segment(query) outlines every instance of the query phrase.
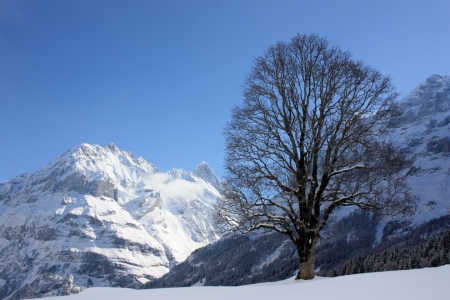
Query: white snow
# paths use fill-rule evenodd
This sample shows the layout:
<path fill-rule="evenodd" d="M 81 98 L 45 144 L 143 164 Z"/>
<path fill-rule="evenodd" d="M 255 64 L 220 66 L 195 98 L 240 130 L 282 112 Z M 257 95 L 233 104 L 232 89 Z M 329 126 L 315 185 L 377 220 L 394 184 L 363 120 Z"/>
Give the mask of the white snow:
<path fill-rule="evenodd" d="M 75 252 L 91 252 L 106 255 L 115 264 L 126 265 L 127 273 L 145 279 L 146 274 L 159 277 L 168 272 L 171 267 L 187 258 L 191 252 L 220 238 L 213 224 L 214 204 L 220 195 L 220 182 L 206 163 L 202 162 L 192 173 L 181 169 L 173 169 L 166 173 L 160 172 L 157 167 L 141 158 L 135 158 L 131 153 L 119 150 L 115 145 L 102 146 L 83 144 L 72 148 L 34 174 L 23 174 L 7 182 L 0 183 L 0 198 L 5 199 L 0 205 L 0 227 L 9 232 L 20 232 L 21 226 L 38 230 L 26 235 L 20 251 L 11 251 L 20 263 L 33 252 L 33 272 L 37 272 L 40 263 L 54 263 L 59 259 L 53 254 L 66 249 Z M 443 122 L 450 117 L 450 76 L 432 76 L 398 104 L 404 115 L 410 119 L 399 122 L 392 137 L 393 142 L 412 156 L 417 171 L 407 177 L 413 191 L 420 199 L 417 212 L 412 223 L 417 224 L 450 213 L 450 151 L 428 151 L 429 140 L 450 137 L 450 124 Z M 299 286 L 307 292 L 309 286 L 329 281 L 331 289 L 333 283 L 348 280 L 335 278 L 295 284 L 290 286 Z M 83 190 L 86 183 L 101 182 L 108 187 L 109 193 L 104 192 L 103 188 L 89 192 Z M 17 242 L 0 237 L 0 251 Z M 355 208 L 343 208 L 335 213 L 333 217 L 341 217 L 351 212 Z M 107 281 L 92 277 L 95 286 L 108 285 Z M 74 273 L 77 268 L 71 262 L 71 267 L 63 269 L 66 275 Z M 44 236 L 48 229 L 55 230 L 56 239 Z M 225 294 L 229 291 L 246 291 L 246 287 L 236 288 L 224 288 Z M 383 288 L 380 282 L 377 288 L 372 288 L 380 298 Z M 39 276 L 29 271 L 27 280 L 31 282 Z M 382 223 L 377 230 L 377 242 L 381 237 Z M 154 291 L 132 291 L 132 293 L 161 293 Z M 431 99 L 438 109 L 428 109 Z M 277 256 L 278 251 L 268 257 L 269 261 Z M 357 291 L 365 294 L 372 294 L 357 287 Z M 375 283 L 379 275 L 362 275 L 374 277 Z M 204 288 L 216 291 L 220 288 Z M 315 299 L 321 298 L 311 292 Z M 432 121 L 438 125 L 431 127 Z M 351 292 L 346 290 L 342 294 Z"/>
<path fill-rule="evenodd" d="M 429 149 L 429 142 L 441 139 L 450 138 L 450 124 L 443 121 L 450 119 L 450 76 L 431 75 L 427 80 L 420 84 L 409 94 L 397 103 L 402 114 L 393 127 L 393 131 L 390 136 L 391 142 L 400 149 L 413 161 L 412 165 L 416 168 L 415 172 L 408 173 L 410 168 L 403 170 L 403 174 L 409 174 L 406 178 L 413 194 L 419 198 L 417 212 L 412 219 L 412 225 L 417 225 L 450 213 L 450 158 L 450 150 L 433 151 Z M 385 223 L 378 225 L 377 238 L 379 242 Z M 335 214 L 335 216 L 343 217 L 351 211 L 343 210 Z"/>
<path fill-rule="evenodd" d="M 122 300 L 173 299 L 194 300 L 213 299 L 217 300 L 244 299 L 272 300 L 277 299 L 300 299 L 317 300 L 321 299 L 346 300 L 370 300 L 391 299 L 420 300 L 427 299 L 440 300 L 449 299 L 450 291 L 449 279 L 450 275 L 450 264 L 442 267 L 401 271 L 394 271 L 353 275 L 331 278 L 325 278 L 317 277 L 310 281 L 296 281 L 292 278 L 283 281 L 235 287 L 219 287 L 199 286 L 187 288 L 175 288 L 144 290 L 138 290 L 115 288 L 90 288 L 76 295 L 64 296 L 68 300 L 85 300 L 89 299 L 104 300 Z M 62 300 L 62 297 L 49 297 L 48 299 Z"/>
<path fill-rule="evenodd" d="M 194 284 L 189 287 L 197 287 L 204 286 L 204 285 L 206 281 L 206 277 L 204 278 L 201 279 L 201 280 Z"/>
<path fill-rule="evenodd" d="M 450 124 L 436 126 L 450 116 L 450 76 L 431 75 L 425 82 L 420 84 L 409 94 L 402 99 L 398 104 L 403 116 L 408 117 L 397 125 L 390 140 L 398 147 L 407 151 L 413 160 L 413 166 L 418 170 L 414 173 L 407 176 L 407 180 L 414 194 L 419 198 L 418 211 L 413 219 L 413 223 L 418 224 L 450 213 L 450 200 L 448 196 L 450 191 L 450 156 L 448 151 L 437 153 L 430 152 L 427 148 L 427 144 L 434 139 L 450 137 Z M 431 127 L 433 121 L 435 125 Z"/>
<path fill-rule="evenodd" d="M 127 273 L 142 278 L 142 282 L 148 281 L 144 276 L 160 277 L 169 271 L 172 266 L 184 260 L 196 249 L 219 239 L 213 220 L 214 204 L 220 194 L 214 185 L 217 179 L 206 163 L 201 163 L 199 169 L 204 170 L 201 178 L 191 172 L 175 169 L 163 174 L 152 164 L 141 158 L 136 158 L 130 153 L 119 149 L 113 144 L 104 147 L 97 145 L 82 144 L 72 148 L 33 174 L 21 175 L 8 182 L 0 183 L 0 195 L 13 195 L 7 204 L 0 203 L 0 228 L 10 228 L 16 230 L 24 225 L 45 232 L 47 228 L 57 229 L 57 238 L 46 241 L 37 238 L 30 233 L 26 236 L 27 242 L 23 249 L 26 253 L 35 253 L 33 272 L 39 270 L 40 265 L 59 263 L 58 252 L 69 248 L 74 252 L 89 252 L 107 256 L 112 263 L 123 266 Z M 64 268 L 64 272 L 70 274 L 76 271 L 77 267 L 75 261 L 70 268 Z M 98 286 L 108 286 L 109 282 L 91 277 Z M 9 245 L 11 241 L 0 238 L 0 250 Z M 94 184 L 100 181 L 106 185 L 109 192 L 105 194 L 106 188 Z M 83 190 L 90 184 L 93 192 Z M 30 282 L 39 275 L 30 275 Z M 208 175 L 213 183 L 205 181 Z"/>

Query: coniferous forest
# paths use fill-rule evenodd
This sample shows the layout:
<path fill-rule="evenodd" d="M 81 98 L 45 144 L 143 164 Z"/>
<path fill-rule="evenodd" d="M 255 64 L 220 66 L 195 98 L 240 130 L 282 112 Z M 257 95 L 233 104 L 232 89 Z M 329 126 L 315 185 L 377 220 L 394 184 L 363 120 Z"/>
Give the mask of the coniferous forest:
<path fill-rule="evenodd" d="M 379 271 L 400 270 L 440 266 L 450 263 L 450 215 L 444 216 L 412 228 L 408 222 L 393 221 L 387 222 L 383 230 L 381 240 L 376 241 L 376 233 L 377 225 L 380 221 L 378 217 L 369 212 L 358 210 L 336 222 L 325 231 L 328 237 L 324 242 L 318 245 L 316 256 L 317 275 L 328 277 Z M 286 279 L 296 273 L 298 265 L 295 254 L 296 250 L 285 237 L 275 234 L 268 234 L 263 236 L 236 236 L 222 239 L 216 243 L 197 250 L 184 262 L 174 267 L 168 274 L 157 280 L 146 283 L 142 288 L 154 288 L 184 286 L 190 286 L 199 282 L 211 286 L 228 285 L 232 286 Z"/>

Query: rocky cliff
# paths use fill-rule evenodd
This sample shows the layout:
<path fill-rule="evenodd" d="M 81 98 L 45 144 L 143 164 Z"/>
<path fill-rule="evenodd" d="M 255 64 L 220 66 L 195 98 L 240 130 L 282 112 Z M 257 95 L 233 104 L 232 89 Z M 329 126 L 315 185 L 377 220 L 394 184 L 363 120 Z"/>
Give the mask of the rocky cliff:
<path fill-rule="evenodd" d="M 399 115 L 391 119 L 392 129 L 393 129 L 392 140 L 403 152 L 412 158 L 413 166 L 404 172 L 414 193 L 420 198 L 418 210 L 413 222 L 418 223 L 450 213 L 450 91 L 450 76 L 432 75 L 427 80 L 420 84 L 409 94 L 398 103 Z"/>

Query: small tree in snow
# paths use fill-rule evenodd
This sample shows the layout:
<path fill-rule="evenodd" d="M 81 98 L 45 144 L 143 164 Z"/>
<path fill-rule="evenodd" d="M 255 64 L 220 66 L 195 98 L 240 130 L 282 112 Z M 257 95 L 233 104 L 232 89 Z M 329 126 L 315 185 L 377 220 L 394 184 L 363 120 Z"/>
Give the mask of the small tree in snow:
<path fill-rule="evenodd" d="M 339 47 L 331 47 L 326 39 L 313 35 L 296 35 L 289 43 L 279 42 L 269 48 L 264 55 L 256 59 L 253 67 L 244 84 L 244 103 L 232 110 L 231 120 L 225 128 L 226 144 L 225 166 L 227 171 L 224 197 L 217 205 L 218 217 L 226 229 L 246 233 L 261 229 L 273 230 L 288 236 L 298 249 L 299 265 L 298 279 L 312 279 L 314 275 L 314 250 L 322 231 L 335 207 L 351 205 L 389 215 L 411 213 L 415 210 L 416 198 L 411 195 L 408 187 L 398 171 L 406 167 L 407 160 L 383 139 L 387 133 L 389 117 L 394 110 L 393 102 L 396 97 L 390 78 L 382 75 L 362 62 L 354 60 L 349 52 L 342 51 Z"/>

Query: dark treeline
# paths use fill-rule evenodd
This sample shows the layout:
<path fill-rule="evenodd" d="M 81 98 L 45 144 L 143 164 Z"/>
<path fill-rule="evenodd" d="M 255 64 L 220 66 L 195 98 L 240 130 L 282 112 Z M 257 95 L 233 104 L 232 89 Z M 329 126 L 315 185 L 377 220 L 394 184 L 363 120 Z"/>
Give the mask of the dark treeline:
<path fill-rule="evenodd" d="M 376 238 L 377 225 L 380 219 L 377 216 L 370 212 L 362 210 L 356 210 L 340 220 L 333 223 L 322 232 L 322 238 L 316 249 L 317 253 L 315 262 L 318 269 L 330 269 L 345 262 L 349 259 L 353 257 L 364 253 L 374 245 Z"/>
<path fill-rule="evenodd" d="M 450 245 L 450 215 L 435 219 L 419 226 L 411 227 L 408 222 L 396 221 L 390 221 L 384 227 L 380 241 L 376 241 L 377 227 L 380 221 L 378 217 L 369 212 L 358 210 L 335 222 L 323 233 L 324 237 L 317 247 L 316 257 L 317 275 L 322 276 L 334 276 L 388 270 L 400 270 L 413 268 L 432 267 L 450 263 L 449 251 Z M 237 236 L 222 239 L 216 243 L 194 251 L 186 261 L 176 266 L 167 274 L 161 278 L 147 283 L 142 288 L 157 288 L 166 287 L 189 286 L 199 282 L 212 286 L 227 285 L 231 286 L 263 282 L 276 281 L 288 278 L 294 275 L 298 269 L 298 262 L 295 248 L 284 236 L 276 234 L 268 234 L 261 236 Z"/>
<path fill-rule="evenodd" d="M 324 276 L 336 276 L 372 272 L 395 270 L 404 270 L 431 267 L 436 267 L 450 263 L 450 216 L 446 216 L 429 221 L 413 229 L 406 227 L 400 235 L 389 239 L 386 237 L 405 225 L 399 222 L 390 223 L 385 227 L 382 242 L 371 249 L 367 249 L 364 254 L 357 255 L 344 263 L 340 263 L 330 268 L 323 268 L 319 271 L 319 275 Z"/>
<path fill-rule="evenodd" d="M 214 244 L 197 250 L 184 262 L 174 267 L 168 274 L 157 280 L 145 284 L 144 288 L 154 288 L 184 286 L 190 286 L 201 281 L 206 285 L 215 286 L 224 285 L 233 286 L 267 281 L 270 277 L 272 281 L 284 279 L 293 275 L 298 266 L 295 256 L 295 249 L 288 242 L 284 236 L 273 234 L 263 236 L 256 237 L 238 236 L 221 240 Z M 270 258 L 273 254 L 275 258 L 272 263 Z"/>
<path fill-rule="evenodd" d="M 420 244 L 412 248 L 394 248 L 389 250 L 385 250 L 371 255 L 359 256 L 352 258 L 349 261 L 326 272 L 321 272 L 321 276 L 337 276 L 354 274 L 372 272 L 415 269 L 429 267 L 436 267 L 450 263 L 450 229 L 449 229 L 432 237 L 426 242 Z"/>

